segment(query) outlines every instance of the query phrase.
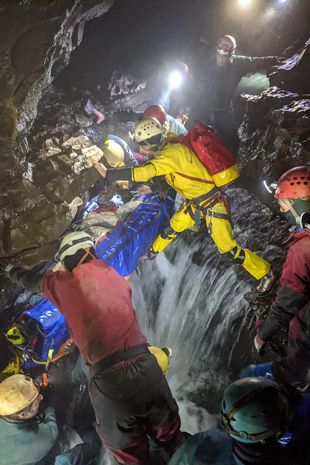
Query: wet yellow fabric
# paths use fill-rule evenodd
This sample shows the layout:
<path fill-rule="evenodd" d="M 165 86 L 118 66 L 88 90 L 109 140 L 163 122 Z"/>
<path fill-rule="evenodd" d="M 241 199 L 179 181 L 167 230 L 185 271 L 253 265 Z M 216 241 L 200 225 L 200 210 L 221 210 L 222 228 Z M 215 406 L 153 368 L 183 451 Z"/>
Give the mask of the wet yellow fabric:
<path fill-rule="evenodd" d="M 270 264 L 250 250 L 249 249 L 242 249 L 233 238 L 232 226 L 229 220 L 212 217 L 212 213 L 216 213 L 227 214 L 226 206 L 222 203 L 218 203 L 209 210 L 208 215 L 204 217 L 212 239 L 221 254 L 227 253 L 237 247 L 237 251 L 234 258 L 238 258 L 239 254 L 243 250 L 245 255 L 244 261 L 242 265 L 252 276 L 258 280 L 260 279 L 268 273 L 270 269 Z M 170 221 L 171 228 L 178 233 L 190 228 L 195 222 L 189 213 L 186 213 L 186 205 L 183 205 L 180 210 L 173 215 Z M 153 243 L 153 250 L 156 252 L 161 252 L 171 243 L 173 239 L 164 239 L 159 235 Z M 191 206 L 193 213 L 195 212 L 195 207 Z"/>
<path fill-rule="evenodd" d="M 217 187 L 221 187 L 231 183 L 236 180 L 239 176 L 239 169 L 237 163 L 229 168 L 218 173 L 212 176 L 214 183 Z"/>
<path fill-rule="evenodd" d="M 184 198 L 188 199 L 192 199 L 209 192 L 214 186 L 212 177 L 208 172 L 206 168 L 200 161 L 195 154 L 182 144 L 174 144 L 168 143 L 154 158 L 147 162 L 144 166 L 132 168 L 132 180 L 138 182 L 145 182 L 153 177 L 165 175 L 166 182 L 177 192 Z M 208 182 L 197 181 L 183 177 L 182 174 L 203 180 Z"/>
<path fill-rule="evenodd" d="M 165 175 L 166 182 L 177 192 L 184 198 L 190 200 L 198 197 L 211 191 L 215 186 L 214 181 L 219 186 L 227 184 L 228 180 L 232 180 L 237 178 L 239 173 L 237 165 L 212 177 L 198 158 L 189 148 L 184 145 L 167 143 L 163 149 L 151 160 L 147 162 L 144 166 L 132 168 L 132 180 L 138 182 L 145 182 L 154 177 Z M 239 255 L 241 248 L 234 239 L 231 224 L 229 220 L 216 218 L 212 217 L 212 212 L 227 214 L 224 203 L 218 203 L 209 210 L 208 216 L 204 217 L 212 238 L 220 253 L 223 254 L 233 250 L 236 246 L 238 249 L 235 258 Z M 242 266 L 256 279 L 260 279 L 269 272 L 270 266 L 267 262 L 248 249 L 243 249 L 245 254 L 245 259 Z M 183 205 L 179 211 L 174 214 L 170 221 L 171 228 L 177 233 L 181 232 L 191 227 L 195 223 L 190 214 L 186 213 L 186 205 Z M 174 237 L 169 238 L 165 238 L 158 236 L 153 244 L 153 250 L 156 252 L 161 252 L 171 243 Z M 208 182 L 203 182 L 193 179 L 189 179 L 182 176 L 182 174 L 205 181 Z M 195 212 L 195 207 L 191 206 L 193 213 Z"/>

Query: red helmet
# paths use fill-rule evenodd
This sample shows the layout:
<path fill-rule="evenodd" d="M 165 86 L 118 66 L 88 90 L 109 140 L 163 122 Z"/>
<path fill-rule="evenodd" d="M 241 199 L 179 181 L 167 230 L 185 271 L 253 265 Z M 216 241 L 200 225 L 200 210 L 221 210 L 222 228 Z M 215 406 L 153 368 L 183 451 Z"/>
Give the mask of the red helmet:
<path fill-rule="evenodd" d="M 148 118 L 154 118 L 162 125 L 165 123 L 166 119 L 166 112 L 163 106 L 161 105 L 153 105 L 149 107 L 148 107 L 143 114 L 143 119 Z"/>
<path fill-rule="evenodd" d="M 275 197 L 279 199 L 310 199 L 310 167 L 306 166 L 300 166 L 289 170 L 282 175 L 277 183 L 277 187 L 275 193 Z"/>

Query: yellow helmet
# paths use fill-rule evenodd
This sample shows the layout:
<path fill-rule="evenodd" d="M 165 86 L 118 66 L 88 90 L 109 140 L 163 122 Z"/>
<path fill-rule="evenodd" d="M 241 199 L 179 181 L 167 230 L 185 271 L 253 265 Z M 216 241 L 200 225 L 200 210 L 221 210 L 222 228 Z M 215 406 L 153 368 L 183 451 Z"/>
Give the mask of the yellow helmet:
<path fill-rule="evenodd" d="M 113 168 L 121 166 L 124 164 L 125 157 L 125 153 L 124 150 L 121 145 L 114 140 L 110 138 L 109 138 L 105 140 L 103 149 L 104 155 L 104 157 L 110 166 Z"/>
<path fill-rule="evenodd" d="M 25 338 L 22 333 L 18 326 L 15 325 L 11 327 L 6 331 L 5 335 L 8 341 L 12 344 L 17 346 L 22 345 L 25 343 Z"/>
<path fill-rule="evenodd" d="M 30 405 L 36 398 L 40 394 L 32 379 L 28 376 L 21 374 L 16 374 L 7 378 L 0 383 L 0 416 L 6 416 L 14 414 L 22 410 Z"/>
<path fill-rule="evenodd" d="M 159 365 L 162 370 L 164 375 L 167 373 L 171 356 L 171 349 L 167 347 L 161 348 L 159 348 L 155 346 L 148 346 L 149 350 L 155 357 Z"/>

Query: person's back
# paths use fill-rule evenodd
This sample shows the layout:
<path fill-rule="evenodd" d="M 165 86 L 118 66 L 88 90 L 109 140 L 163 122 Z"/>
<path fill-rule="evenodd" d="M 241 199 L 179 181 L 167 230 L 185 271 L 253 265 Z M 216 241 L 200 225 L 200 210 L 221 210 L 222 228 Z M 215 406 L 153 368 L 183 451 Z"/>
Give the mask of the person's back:
<path fill-rule="evenodd" d="M 149 178 L 156 176 L 165 175 L 166 182 L 177 192 L 184 198 L 191 199 L 199 196 L 210 191 L 214 186 L 212 178 L 205 167 L 194 153 L 189 148 L 182 144 L 173 144 L 168 142 L 164 147 L 154 158 L 149 160 L 144 166 L 133 169 L 134 182 L 144 181 L 149 175 Z"/>
<path fill-rule="evenodd" d="M 217 428 L 212 428 L 210 430 L 200 433 L 194 435 L 190 438 L 175 452 L 168 465 L 237 465 L 233 457 L 233 452 L 231 442 L 226 433 Z"/>
<path fill-rule="evenodd" d="M 34 382 L 29 376 L 21 374 L 15 374 L 7 378 L 0 383 L 0 465 L 37 465 L 48 455 L 55 443 L 58 435 L 58 429 L 54 409 L 50 407 L 40 410 L 40 403 L 43 398 Z"/>
<path fill-rule="evenodd" d="M 132 346 L 145 343 L 146 339 L 139 330 L 137 319 L 131 301 L 131 290 L 125 280 L 117 274 L 115 270 L 99 260 L 92 260 L 74 268 L 72 272 L 64 271 L 54 271 L 46 273 L 41 284 L 42 292 L 64 315 L 75 343 L 79 348 L 86 363 L 93 364 L 115 352 L 124 350 Z"/>
<path fill-rule="evenodd" d="M 309 419 L 310 395 L 302 395 L 291 386 L 286 386 L 261 378 L 245 378 L 232 383 L 225 391 L 221 411 L 222 423 L 226 430 L 220 427 L 196 434 L 186 441 L 174 454 L 168 465 L 248 465 L 252 464 L 263 465 L 309 465 L 309 444 L 310 424 Z"/>
<path fill-rule="evenodd" d="M 54 410 L 50 407 L 44 410 L 44 419 L 40 422 L 35 419 L 27 422 L 23 421 L 10 421 L 0 418 L 0 463 L 4 465 L 36 465 L 48 454 L 56 441 L 58 430 L 56 422 Z"/>

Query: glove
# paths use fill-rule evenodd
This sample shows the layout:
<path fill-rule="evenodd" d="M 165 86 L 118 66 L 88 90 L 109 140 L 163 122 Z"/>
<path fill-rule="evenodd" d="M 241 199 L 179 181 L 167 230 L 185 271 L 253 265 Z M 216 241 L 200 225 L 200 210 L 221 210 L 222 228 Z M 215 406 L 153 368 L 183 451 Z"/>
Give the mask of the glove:
<path fill-rule="evenodd" d="M 154 260 L 156 257 L 158 253 L 159 252 L 155 252 L 152 248 L 148 251 L 147 256 L 147 258 L 150 260 Z"/>
<path fill-rule="evenodd" d="M 150 261 L 155 259 L 158 253 L 159 252 L 155 252 L 152 248 L 146 253 L 147 254 L 143 256 L 139 259 L 144 260 L 148 260 Z"/>
<path fill-rule="evenodd" d="M 106 177 L 107 169 L 103 164 L 98 162 L 94 162 L 93 165 L 94 167 L 103 178 L 105 178 Z"/>
<path fill-rule="evenodd" d="M 257 334 L 254 339 L 254 345 L 256 350 L 259 355 L 263 355 L 265 351 L 264 348 L 266 344 L 266 341 L 263 341 Z"/>

